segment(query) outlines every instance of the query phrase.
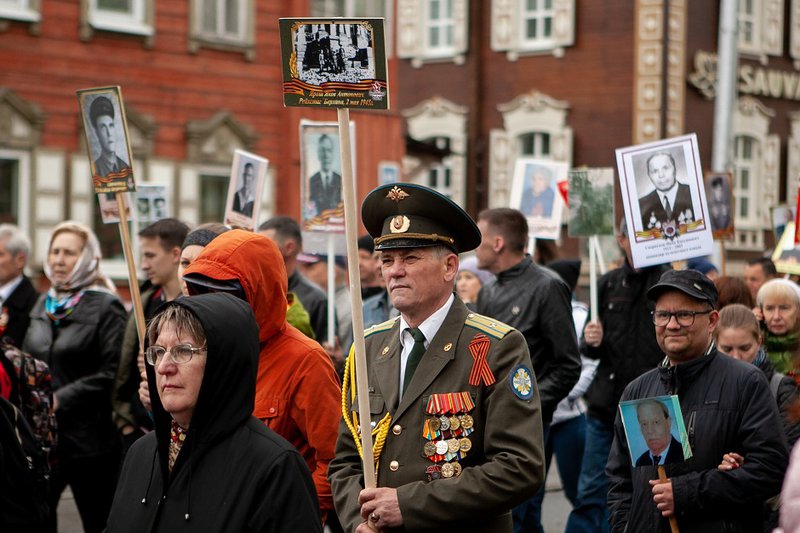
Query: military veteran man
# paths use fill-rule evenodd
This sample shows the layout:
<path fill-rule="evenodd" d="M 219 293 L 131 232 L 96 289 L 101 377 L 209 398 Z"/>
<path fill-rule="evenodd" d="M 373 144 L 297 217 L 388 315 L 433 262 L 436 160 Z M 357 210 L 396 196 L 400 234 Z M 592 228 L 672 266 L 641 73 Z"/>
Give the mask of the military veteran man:
<path fill-rule="evenodd" d="M 363 532 L 388 529 L 487 532 L 511 532 L 511 508 L 534 495 L 544 480 L 542 428 L 538 391 L 525 341 L 521 333 L 495 320 L 470 312 L 452 292 L 458 269 L 458 253 L 474 249 L 482 238 L 474 221 L 455 203 L 431 189 L 411 184 L 388 184 L 371 191 L 362 204 L 362 219 L 380 254 L 383 276 L 393 304 L 402 315 L 365 331 L 371 420 L 375 427 L 378 488 L 364 489 L 361 458 L 354 438 L 358 440 L 355 391 L 347 387 L 335 457 L 328 467 L 336 509 L 345 531 Z M 348 369 L 344 384 L 354 383 L 353 371 Z"/>

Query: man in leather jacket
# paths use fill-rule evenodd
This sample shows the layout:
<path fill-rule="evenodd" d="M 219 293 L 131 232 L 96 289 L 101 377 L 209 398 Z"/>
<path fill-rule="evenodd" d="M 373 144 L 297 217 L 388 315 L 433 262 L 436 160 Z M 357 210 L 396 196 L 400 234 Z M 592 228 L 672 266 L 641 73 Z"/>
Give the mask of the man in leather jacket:
<path fill-rule="evenodd" d="M 482 235 L 482 242 L 476 250 L 478 266 L 495 274 L 496 278 L 483 287 L 478 297 L 477 312 L 511 325 L 523 334 L 528 345 L 539 389 L 545 435 L 556 406 L 570 391 L 579 378 L 581 367 L 572 317 L 570 289 L 557 274 L 534 263 L 524 250 L 528 235 L 526 218 L 518 210 L 506 208 L 487 209 L 479 214 L 478 225 Z M 527 531 L 539 522 L 540 509 L 530 500 L 514 509 L 514 531 Z"/>

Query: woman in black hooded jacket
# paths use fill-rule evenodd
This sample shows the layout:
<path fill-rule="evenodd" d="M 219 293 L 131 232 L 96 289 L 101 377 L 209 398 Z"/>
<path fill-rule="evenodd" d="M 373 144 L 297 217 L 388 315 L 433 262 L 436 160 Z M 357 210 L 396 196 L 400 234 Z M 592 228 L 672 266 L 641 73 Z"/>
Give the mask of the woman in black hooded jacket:
<path fill-rule="evenodd" d="M 249 305 L 227 294 L 207 294 L 188 298 L 180 298 L 166 305 L 152 320 L 148 330 L 147 375 L 156 429 L 136 442 L 128 453 L 121 474 L 108 523 L 108 532 L 181 531 L 221 532 L 226 531 L 322 531 L 314 486 L 304 460 L 291 445 L 252 416 L 258 355 L 258 328 Z"/>

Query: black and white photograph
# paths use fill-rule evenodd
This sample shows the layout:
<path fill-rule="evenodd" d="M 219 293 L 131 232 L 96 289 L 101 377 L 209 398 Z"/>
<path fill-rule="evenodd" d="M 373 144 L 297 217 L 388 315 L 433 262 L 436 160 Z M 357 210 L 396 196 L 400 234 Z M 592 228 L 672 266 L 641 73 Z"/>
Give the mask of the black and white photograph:
<path fill-rule="evenodd" d="M 269 160 L 242 150 L 236 150 L 234 154 L 226 203 L 225 224 L 233 225 L 252 231 L 255 229 Z"/>
<path fill-rule="evenodd" d="M 533 238 L 556 240 L 560 235 L 563 200 L 558 190 L 558 182 L 567 180 L 568 163 L 542 159 L 524 158 L 517 160 L 514 173 L 510 198 L 510 207 L 517 209 L 527 218 L 529 227 L 529 236 Z"/>
<path fill-rule="evenodd" d="M 589 237 L 595 235 L 614 235 L 614 170 L 610 168 L 587 168 L 569 171 L 568 182 L 568 236 L 573 237 Z"/>
<path fill-rule="evenodd" d="M 731 173 L 706 173 L 705 181 L 706 196 L 708 200 L 709 218 L 713 234 L 715 240 L 729 240 L 733 238 L 734 228 L 734 215 L 733 178 Z"/>
<path fill-rule="evenodd" d="M 119 208 L 116 198 L 116 193 L 109 192 L 107 193 L 101 193 L 97 194 L 98 205 L 103 223 L 104 224 L 116 224 L 120 222 Z M 125 207 L 128 221 L 133 221 L 133 216 L 130 207 L 130 194 L 122 194 L 123 202 Z"/>
<path fill-rule="evenodd" d="M 340 152 L 340 141 L 337 123 L 319 123 L 301 120 L 301 192 L 303 231 L 344 232 L 344 208 L 342 194 L 342 172 Z M 355 135 L 353 122 L 351 122 L 351 139 Z"/>
<path fill-rule="evenodd" d="M 706 198 L 703 174 L 700 163 L 696 134 L 692 134 L 664 140 L 617 149 L 616 154 L 621 191 L 629 234 L 633 236 L 630 242 L 634 264 L 636 268 L 708 255 L 712 253 L 713 241 Z"/>
<path fill-rule="evenodd" d="M 388 85 L 384 37 L 383 19 L 326 19 L 302 18 L 298 19 L 280 19 L 280 25 L 284 80 L 284 105 L 388 109 Z"/>
<path fill-rule="evenodd" d="M 152 184 L 142 184 L 137 187 L 136 193 L 138 213 L 138 218 L 140 225 L 147 225 L 170 216 L 168 204 L 168 188 L 166 185 Z"/>
<path fill-rule="evenodd" d="M 91 167 L 93 185 L 96 193 L 135 191 L 131 152 L 129 147 L 127 125 L 119 87 L 105 87 L 77 91 L 85 133 L 87 149 Z"/>

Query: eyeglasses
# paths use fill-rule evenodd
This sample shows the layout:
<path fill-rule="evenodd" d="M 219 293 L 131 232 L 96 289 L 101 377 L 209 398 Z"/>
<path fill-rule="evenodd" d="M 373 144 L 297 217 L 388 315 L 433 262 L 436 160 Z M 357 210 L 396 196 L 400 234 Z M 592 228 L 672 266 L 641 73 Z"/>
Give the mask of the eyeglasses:
<path fill-rule="evenodd" d="M 661 311 L 657 310 L 651 312 L 653 324 L 659 327 L 667 326 L 673 316 L 675 317 L 678 324 L 683 327 L 688 327 L 694 324 L 696 315 L 704 315 L 712 312 L 712 308 L 705 311 L 700 311 L 680 310 L 675 312 Z"/>
<path fill-rule="evenodd" d="M 147 348 L 145 352 L 145 358 L 148 364 L 154 366 L 158 365 L 166 353 L 169 353 L 171 361 L 176 364 L 184 364 L 189 362 L 195 354 L 203 353 L 207 350 L 200 348 L 195 348 L 188 344 L 179 344 L 168 350 L 164 346 L 153 345 Z"/>

